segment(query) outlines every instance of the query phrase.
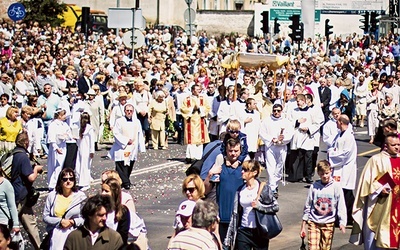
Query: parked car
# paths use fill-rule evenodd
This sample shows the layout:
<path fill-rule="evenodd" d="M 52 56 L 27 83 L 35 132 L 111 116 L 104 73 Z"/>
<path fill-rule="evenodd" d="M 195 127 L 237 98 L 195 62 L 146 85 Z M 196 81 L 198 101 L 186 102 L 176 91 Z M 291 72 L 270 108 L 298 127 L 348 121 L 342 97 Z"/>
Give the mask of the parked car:
<path fill-rule="evenodd" d="M 107 25 L 108 21 L 108 17 L 106 14 L 102 13 L 92 13 L 91 11 L 90 16 L 91 25 L 89 25 L 89 33 L 96 32 L 99 34 L 105 34 L 109 30 Z M 81 22 L 82 16 L 79 16 L 77 23 L 76 21 L 75 29 L 81 27 Z"/>

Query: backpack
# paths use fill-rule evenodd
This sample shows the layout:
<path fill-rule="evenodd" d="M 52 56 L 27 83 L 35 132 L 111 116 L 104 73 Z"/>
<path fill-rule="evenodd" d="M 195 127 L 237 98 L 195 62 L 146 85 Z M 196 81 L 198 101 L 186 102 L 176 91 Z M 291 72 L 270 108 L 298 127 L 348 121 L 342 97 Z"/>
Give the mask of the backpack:
<path fill-rule="evenodd" d="M 11 181 L 12 177 L 11 174 L 13 158 L 14 154 L 19 153 L 24 153 L 26 152 L 22 149 L 14 149 L 3 154 L 0 159 L 0 171 L 3 172 L 4 177 L 9 180 Z"/>

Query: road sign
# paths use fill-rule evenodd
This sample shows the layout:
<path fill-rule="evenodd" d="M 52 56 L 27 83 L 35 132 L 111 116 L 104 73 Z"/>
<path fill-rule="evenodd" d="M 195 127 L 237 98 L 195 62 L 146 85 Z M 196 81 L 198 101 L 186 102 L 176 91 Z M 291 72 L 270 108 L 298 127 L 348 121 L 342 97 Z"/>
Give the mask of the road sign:
<path fill-rule="evenodd" d="M 139 30 L 135 30 L 134 35 L 135 35 L 134 42 L 134 49 L 137 49 L 143 46 L 145 41 L 145 39 L 143 33 Z M 123 38 L 122 37 L 123 42 L 127 48 L 132 48 L 132 31 L 128 31 L 124 33 Z"/>
<path fill-rule="evenodd" d="M 18 21 L 22 20 L 26 15 L 26 11 L 24 5 L 20 3 L 14 3 L 10 5 L 8 9 L 8 14 L 9 18 L 15 22 Z"/>
<path fill-rule="evenodd" d="M 184 19 L 186 23 L 193 23 L 195 20 L 196 15 L 195 10 L 191 8 L 187 8 L 184 13 Z"/>

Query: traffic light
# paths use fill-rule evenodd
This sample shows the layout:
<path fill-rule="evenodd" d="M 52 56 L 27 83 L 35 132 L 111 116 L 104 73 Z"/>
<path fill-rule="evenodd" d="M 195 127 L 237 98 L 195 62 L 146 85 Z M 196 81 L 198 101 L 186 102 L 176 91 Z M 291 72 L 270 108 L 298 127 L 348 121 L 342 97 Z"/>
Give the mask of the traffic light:
<path fill-rule="evenodd" d="M 300 15 L 294 15 L 288 18 L 292 21 L 292 24 L 288 26 L 292 31 L 292 33 L 288 35 L 291 37 L 291 38 L 293 42 L 297 42 L 302 40 L 302 36 L 303 30 L 300 25 Z"/>
<path fill-rule="evenodd" d="M 375 12 L 371 12 L 371 19 L 370 23 L 371 23 L 370 31 L 371 33 L 375 33 L 378 29 L 378 22 L 379 22 L 378 18 L 379 14 L 378 13 L 374 11 Z"/>
<path fill-rule="evenodd" d="M 263 18 L 261 21 L 262 25 L 261 29 L 265 35 L 266 34 L 269 33 L 269 12 L 267 11 L 263 11 L 261 14 Z"/>
<path fill-rule="evenodd" d="M 276 18 L 274 20 L 274 34 L 279 34 L 280 32 L 280 23 L 279 25 L 278 20 L 280 19 Z"/>
<path fill-rule="evenodd" d="M 82 7 L 82 11 L 81 26 L 81 32 L 85 34 L 88 34 L 90 29 L 91 29 L 90 12 L 90 7 Z"/>
<path fill-rule="evenodd" d="M 369 20 L 370 14 L 369 12 L 365 12 L 365 13 L 361 15 L 365 18 L 361 19 L 360 20 L 363 25 L 364 26 L 360 26 L 360 28 L 365 32 L 363 33 L 368 33 L 369 29 Z"/>
<path fill-rule="evenodd" d="M 326 19 L 325 22 L 325 36 L 327 40 L 329 39 L 329 35 L 334 33 L 333 32 L 331 29 L 334 27 L 331 25 L 329 25 L 330 20 L 328 19 Z"/>

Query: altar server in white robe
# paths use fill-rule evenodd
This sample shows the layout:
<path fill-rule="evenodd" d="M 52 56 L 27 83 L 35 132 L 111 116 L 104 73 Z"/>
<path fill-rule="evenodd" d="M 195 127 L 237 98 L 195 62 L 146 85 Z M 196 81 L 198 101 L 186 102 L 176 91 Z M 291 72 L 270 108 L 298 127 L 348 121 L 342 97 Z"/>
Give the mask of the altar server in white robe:
<path fill-rule="evenodd" d="M 274 104 L 271 117 L 267 117 L 262 121 L 259 133 L 260 138 L 264 143 L 265 152 L 264 153 L 264 158 L 266 162 L 266 168 L 268 176 L 268 183 L 275 194 L 279 193 L 278 192 L 278 183 L 283 176 L 283 169 L 287 154 L 287 145 L 292 139 L 294 131 L 294 128 L 292 124 L 287 118 L 283 117 L 283 107 L 279 104 Z"/>
<path fill-rule="evenodd" d="M 115 142 L 110 150 L 108 155 L 111 159 L 115 161 L 116 169 L 120 176 L 122 180 L 122 187 L 126 189 L 130 189 L 131 184 L 129 178 L 136 160 L 138 152 L 145 152 L 145 143 L 141 125 L 134 112 L 134 108 L 132 104 L 129 103 L 125 105 L 124 110 L 125 116 L 121 117 L 116 120 L 115 125 L 113 129 L 113 133 L 115 138 Z"/>
<path fill-rule="evenodd" d="M 54 112 L 54 120 L 49 124 L 48 133 L 47 143 L 49 144 L 49 153 L 47 162 L 48 168 L 48 174 L 47 172 L 48 180 L 48 184 L 49 190 L 53 190 L 56 187 L 57 179 L 65 161 L 67 145 L 66 144 L 67 140 L 71 140 L 73 138 L 70 127 L 68 125 L 65 121 L 67 117 L 65 109 L 59 108 Z"/>
<path fill-rule="evenodd" d="M 247 135 L 247 142 L 249 155 L 251 159 L 254 159 L 255 153 L 257 152 L 258 146 L 258 135 L 257 131 L 259 131 L 261 123 L 260 114 L 256 109 L 257 107 L 257 102 L 252 98 L 248 98 L 246 101 L 246 107 L 239 118 L 239 120 L 243 129 L 240 131 Z"/>
<path fill-rule="evenodd" d="M 347 115 L 342 114 L 337 121 L 337 126 L 340 131 L 335 138 L 331 147 L 327 151 L 328 155 L 328 159 L 333 169 L 333 178 L 341 184 L 345 198 L 348 220 L 348 225 L 353 223 L 349 220 L 351 220 L 352 216 L 352 210 L 354 199 L 353 190 L 355 189 L 357 174 L 357 145 L 354 136 L 353 130 L 349 127 L 350 121 Z"/>
<path fill-rule="evenodd" d="M 337 127 L 337 120 L 340 116 L 341 115 L 341 111 L 339 108 L 335 107 L 336 108 L 333 108 L 330 116 L 329 117 L 328 121 L 324 124 L 323 129 L 323 141 L 327 146 L 327 148 L 331 147 L 334 139 L 339 132 L 339 130 Z"/>
<path fill-rule="evenodd" d="M 318 106 L 314 104 L 314 99 L 312 95 L 310 94 L 305 94 L 307 105 L 309 108 L 309 112 L 313 113 L 312 114 L 311 116 L 315 125 L 314 130 L 310 130 L 310 134 L 314 141 L 314 147 L 312 155 L 312 168 L 315 169 L 318 158 L 319 147 L 321 135 L 320 129 L 322 125 L 323 125 L 325 121 L 325 117 L 320 105 Z"/>
<path fill-rule="evenodd" d="M 90 117 L 89 113 L 85 112 L 81 114 L 80 122 L 79 135 L 77 140 L 78 150 L 75 172 L 76 172 L 76 176 L 78 180 L 78 185 L 82 191 L 86 191 L 90 188 L 92 159 L 93 159 L 95 150 L 95 143 L 96 139 L 95 132 L 93 127 L 90 123 Z"/>
<path fill-rule="evenodd" d="M 296 182 L 300 181 L 304 178 L 306 183 L 312 183 L 312 178 L 314 173 L 314 169 L 312 167 L 312 155 L 314 148 L 314 140 L 312 135 L 320 128 L 320 124 L 312 117 L 313 114 L 307 105 L 305 96 L 302 94 L 298 94 L 296 98 L 298 107 L 293 111 L 291 120 L 294 125 L 295 129 L 292 142 L 291 143 L 291 162 L 289 168 L 289 173 L 288 179 L 292 182 Z"/>
<path fill-rule="evenodd" d="M 219 133 L 225 132 L 226 130 L 227 123 L 228 123 L 230 119 L 236 119 L 234 116 L 234 112 L 232 103 L 233 103 L 234 92 L 233 86 L 229 86 L 227 89 L 227 96 L 226 100 L 220 102 L 220 103 L 217 114 L 217 119 L 219 127 Z"/>

